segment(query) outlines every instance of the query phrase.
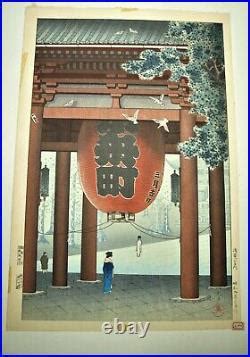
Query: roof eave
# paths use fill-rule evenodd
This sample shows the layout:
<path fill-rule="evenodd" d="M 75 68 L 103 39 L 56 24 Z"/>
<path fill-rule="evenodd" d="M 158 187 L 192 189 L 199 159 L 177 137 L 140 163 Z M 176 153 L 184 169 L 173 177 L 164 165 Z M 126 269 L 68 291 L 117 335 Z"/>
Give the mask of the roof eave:
<path fill-rule="evenodd" d="M 61 45 L 55 44 L 37 44 L 36 47 L 43 48 L 41 47 L 50 48 L 63 48 L 67 47 L 71 48 L 75 47 L 80 48 L 120 48 L 136 48 L 159 49 L 170 48 L 174 48 L 182 50 L 188 50 L 188 46 L 186 45 L 176 45 L 172 44 L 162 45 L 153 45 L 147 44 L 149 45 L 135 44 L 131 45 L 131 44 L 127 45 L 123 44 L 59 44 Z"/>

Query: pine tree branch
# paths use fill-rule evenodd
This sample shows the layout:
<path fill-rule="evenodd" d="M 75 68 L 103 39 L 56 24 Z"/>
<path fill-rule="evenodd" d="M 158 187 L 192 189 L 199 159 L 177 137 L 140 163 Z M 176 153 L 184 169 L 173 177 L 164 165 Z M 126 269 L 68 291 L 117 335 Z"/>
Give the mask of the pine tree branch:
<path fill-rule="evenodd" d="M 221 78 L 221 76 L 224 72 L 225 65 L 222 65 L 220 70 L 219 67 L 217 63 L 217 59 L 212 59 L 207 62 L 206 62 L 204 66 L 206 69 L 217 82 L 219 82 Z M 209 63 L 210 61 L 210 65 Z"/>

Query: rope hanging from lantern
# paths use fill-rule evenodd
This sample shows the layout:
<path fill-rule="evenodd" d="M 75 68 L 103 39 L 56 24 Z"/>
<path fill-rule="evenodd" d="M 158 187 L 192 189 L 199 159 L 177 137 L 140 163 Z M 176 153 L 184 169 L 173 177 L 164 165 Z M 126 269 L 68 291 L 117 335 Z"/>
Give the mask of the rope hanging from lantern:
<path fill-rule="evenodd" d="M 154 238 L 161 239 L 165 241 L 180 239 L 182 237 L 178 236 L 169 236 L 161 232 L 157 232 L 149 229 L 145 227 L 139 225 L 135 223 L 130 223 L 136 230 L 149 236 Z M 210 229 L 210 226 L 209 226 L 204 229 L 198 232 L 200 234 L 204 232 L 209 229 Z M 157 237 L 154 235 L 152 234 L 157 234 L 161 235 L 161 237 Z"/>
<path fill-rule="evenodd" d="M 112 222 L 107 226 L 103 228 L 96 229 L 99 226 L 101 226 L 109 222 L 104 222 L 99 224 L 98 225 L 90 227 L 90 229 L 91 230 L 71 230 L 67 232 L 68 234 L 75 233 L 83 233 L 81 232 L 86 233 L 97 232 L 105 229 L 113 225 L 115 223 L 113 222 Z M 51 235 L 53 234 L 47 233 L 43 234 L 46 235 Z M 42 234 L 40 233 L 42 232 L 38 231 L 39 234 Z M 94 227 L 96 228 L 92 230 L 91 229 L 91 228 L 95 228 Z M 63 233 L 61 233 L 61 234 L 65 234 Z M 60 236 L 60 232 L 59 234 Z"/>
<path fill-rule="evenodd" d="M 161 232 L 155 231 L 146 227 L 141 226 L 134 222 L 127 222 L 134 228 L 138 231 L 147 235 L 154 238 L 161 239 L 165 241 L 180 239 L 182 237 L 178 236 L 172 236 L 165 234 Z M 115 222 L 111 222 L 110 224 L 105 227 L 91 230 L 92 229 L 84 230 L 72 230 L 67 232 L 68 234 L 73 233 L 88 233 L 97 232 L 103 230 L 104 230 L 115 224 Z M 209 236 L 210 234 L 210 226 L 207 226 L 207 227 L 197 233 L 201 234 L 206 231 L 209 230 Z M 102 226 L 109 222 L 103 222 L 103 223 L 96 225 L 98 226 L 93 226 L 93 228 L 95 227 Z M 43 235 L 50 235 L 52 234 L 46 233 Z M 227 228 L 230 228 L 230 225 L 227 225 Z M 40 234 L 42 232 L 38 231 L 39 235 Z M 159 237 L 156 236 L 158 233 Z"/>

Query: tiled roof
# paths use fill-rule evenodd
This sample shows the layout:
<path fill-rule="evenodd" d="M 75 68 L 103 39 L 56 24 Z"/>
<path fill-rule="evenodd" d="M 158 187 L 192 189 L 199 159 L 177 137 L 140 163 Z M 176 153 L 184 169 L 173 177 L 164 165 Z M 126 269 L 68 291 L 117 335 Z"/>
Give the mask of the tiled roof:
<path fill-rule="evenodd" d="M 72 19 L 38 19 L 37 40 L 37 45 L 161 45 L 168 45 L 167 36 L 168 22 L 164 21 L 119 20 L 114 20 Z"/>

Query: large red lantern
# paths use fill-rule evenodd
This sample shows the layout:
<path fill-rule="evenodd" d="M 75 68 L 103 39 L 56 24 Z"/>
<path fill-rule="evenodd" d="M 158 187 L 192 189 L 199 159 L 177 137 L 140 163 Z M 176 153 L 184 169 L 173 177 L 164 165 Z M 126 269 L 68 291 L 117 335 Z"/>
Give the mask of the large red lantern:
<path fill-rule="evenodd" d="M 99 210 L 109 213 L 113 212 L 126 213 L 137 213 L 142 211 L 152 203 L 160 189 L 163 177 L 165 149 L 163 133 L 158 129 L 154 122 L 141 122 L 134 124 L 129 121 L 109 121 L 87 120 L 82 123 L 78 141 L 78 167 L 83 190 L 89 201 Z"/>

